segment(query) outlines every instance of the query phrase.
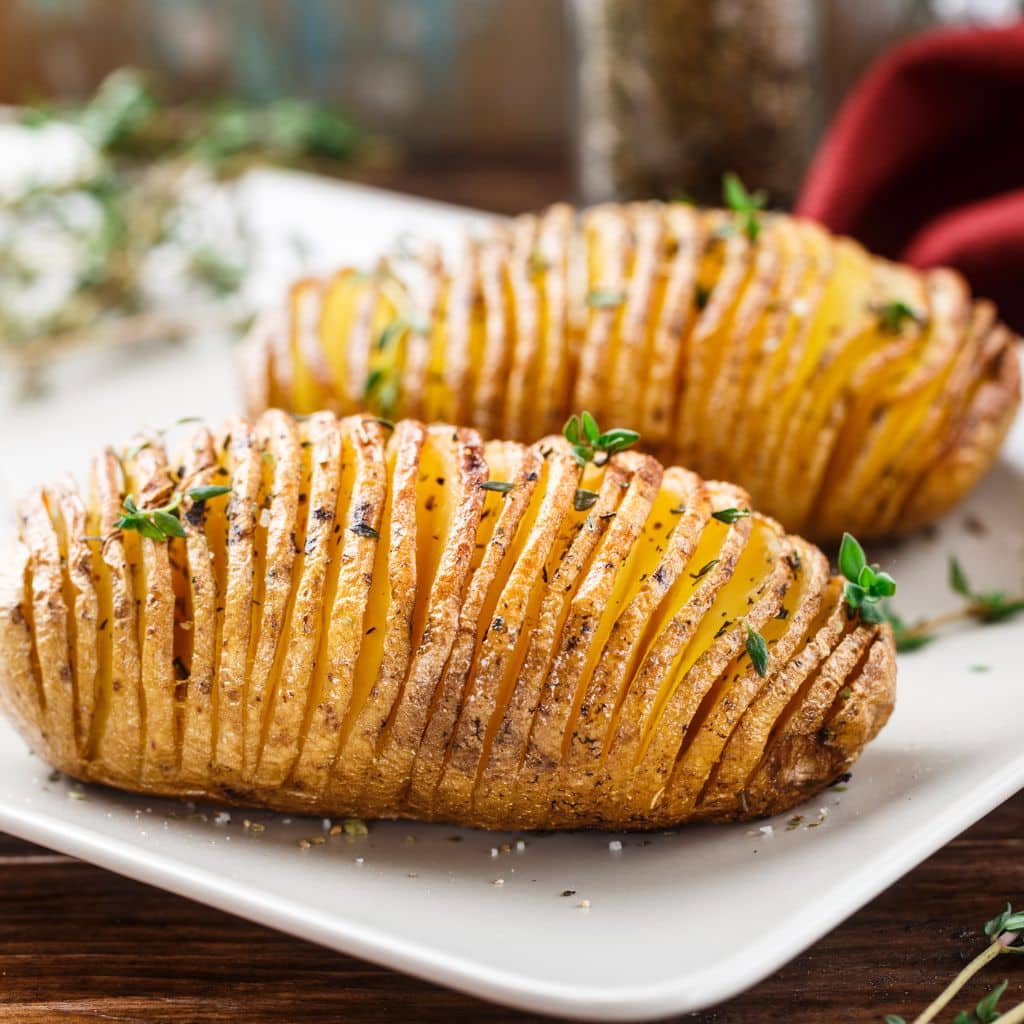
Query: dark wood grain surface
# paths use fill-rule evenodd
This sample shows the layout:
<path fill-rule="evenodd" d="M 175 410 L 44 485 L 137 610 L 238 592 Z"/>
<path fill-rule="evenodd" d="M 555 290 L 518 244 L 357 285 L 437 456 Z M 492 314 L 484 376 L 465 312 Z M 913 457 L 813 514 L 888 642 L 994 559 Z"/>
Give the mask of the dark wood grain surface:
<path fill-rule="evenodd" d="M 0 1021 L 28 1024 L 111 1021 L 179 1024 L 293 1022 L 445 1022 L 522 1022 L 539 1019 L 496 1007 L 294 939 L 0 834 Z M 736 1000 L 687 1019 L 698 1024 L 762 1024 L 766 1022 L 879 1022 L 888 1011 L 912 1018 L 985 942 L 980 927 L 1008 900 L 1024 906 L 1024 797 L 1022 793 L 949 845 L 781 971 Z M 376 184 L 509 213 L 571 196 L 566 162 L 546 157 L 531 161 L 484 163 L 446 158 L 422 159 L 415 168 L 383 174 Z M 960 1004 L 968 1008 L 1001 977 L 1010 979 L 1005 1005 L 1024 1000 L 1024 957 L 1005 957 L 969 989 Z"/>

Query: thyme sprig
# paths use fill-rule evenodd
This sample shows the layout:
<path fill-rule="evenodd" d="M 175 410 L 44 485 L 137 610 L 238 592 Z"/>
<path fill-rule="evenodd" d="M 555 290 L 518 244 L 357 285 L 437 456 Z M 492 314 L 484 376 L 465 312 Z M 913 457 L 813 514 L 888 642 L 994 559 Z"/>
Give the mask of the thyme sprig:
<path fill-rule="evenodd" d="M 573 414 L 566 423 L 563 429 L 563 434 L 572 446 L 572 454 L 580 466 L 585 466 L 589 461 L 598 466 L 604 465 L 611 456 L 632 446 L 640 439 L 640 433 L 624 428 L 614 428 L 602 433 L 592 413 L 584 410 L 580 415 Z"/>
<path fill-rule="evenodd" d="M 1002 591 L 977 591 L 972 587 L 960 562 L 954 555 L 949 558 L 948 581 L 951 590 L 967 600 L 963 606 L 949 612 L 913 623 L 908 623 L 897 611 L 887 604 L 882 607 L 882 613 L 893 629 L 897 650 L 904 653 L 919 649 L 934 641 L 940 629 L 957 622 L 972 621 L 982 624 L 993 624 L 1005 621 L 1024 612 L 1024 596 L 1011 596 Z"/>
<path fill-rule="evenodd" d="M 1007 902 L 1006 909 L 984 925 L 984 933 L 990 940 L 988 946 L 968 964 L 920 1015 L 911 1024 L 928 1024 L 936 1018 L 971 978 L 999 956 L 1006 954 L 1024 955 L 1024 945 L 1020 941 L 1024 932 L 1024 912 L 1014 912 L 1011 905 Z M 970 1013 L 961 1010 L 954 1019 L 954 1024 L 990 1024 L 997 1019 L 1006 1024 L 1018 1024 L 1024 1020 L 1024 1001 L 1002 1016 L 996 1006 L 1008 986 L 1005 980 L 988 993 Z M 884 1019 L 887 1024 L 907 1024 L 903 1017 L 889 1013 Z"/>
<path fill-rule="evenodd" d="M 743 518 L 747 518 L 751 516 L 751 510 L 748 508 L 741 509 L 733 507 L 722 509 L 712 513 L 711 518 L 723 523 L 730 525 Z"/>
<path fill-rule="evenodd" d="M 746 636 L 745 647 L 757 674 L 762 677 L 766 675 L 768 667 L 769 657 L 768 645 L 764 637 L 751 624 L 747 618 L 743 619 L 746 629 Z"/>
<path fill-rule="evenodd" d="M 723 177 L 723 198 L 728 207 L 737 214 L 737 220 L 741 229 L 751 241 L 756 241 L 761 229 L 760 213 L 767 204 L 767 195 L 764 191 L 749 192 L 739 177 L 734 172 L 727 172 Z"/>
<path fill-rule="evenodd" d="M 884 621 L 884 614 L 877 602 L 895 595 L 896 583 L 892 576 L 881 570 L 877 564 L 868 564 L 863 547 L 850 533 L 844 533 L 839 552 L 838 562 L 840 571 L 846 580 L 843 595 L 850 610 L 858 612 L 865 622 L 878 623 Z"/>
<path fill-rule="evenodd" d="M 162 506 L 152 509 L 139 509 L 132 494 L 123 499 L 121 514 L 114 523 L 115 530 L 132 531 L 158 542 L 167 542 L 173 538 L 184 538 L 186 534 L 180 519 L 180 505 L 185 496 L 195 503 L 199 504 L 228 493 L 233 489 L 229 486 L 219 485 L 206 485 L 175 492 L 169 502 Z"/>
<path fill-rule="evenodd" d="M 894 300 L 871 307 L 878 317 L 880 329 L 885 333 L 892 334 L 900 334 L 904 324 L 908 320 L 919 326 L 924 326 L 926 322 L 925 316 L 907 303 L 901 300 Z"/>

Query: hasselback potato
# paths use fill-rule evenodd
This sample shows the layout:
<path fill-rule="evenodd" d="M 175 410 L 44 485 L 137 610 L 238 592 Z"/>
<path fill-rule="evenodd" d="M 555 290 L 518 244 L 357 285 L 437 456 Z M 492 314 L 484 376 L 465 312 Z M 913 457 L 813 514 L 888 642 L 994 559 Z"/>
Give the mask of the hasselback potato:
<path fill-rule="evenodd" d="M 748 494 L 631 450 L 581 463 L 562 435 L 532 445 L 482 440 L 472 429 L 317 413 L 301 421 L 273 409 L 253 423 L 234 417 L 214 432 L 202 425 L 134 439 L 123 451 L 105 450 L 93 461 L 87 498 L 69 478 L 34 490 L 18 506 L 18 531 L 0 560 L 0 702 L 35 751 L 70 776 L 138 791 L 329 815 L 396 816 L 506 828 L 581 826 L 651 828 L 692 820 L 732 820 L 781 811 L 814 794 L 844 772 L 887 719 L 893 705 L 895 665 L 891 631 L 850 611 L 821 551 L 749 508 Z"/>
<path fill-rule="evenodd" d="M 305 278 L 292 287 L 285 307 L 262 318 L 241 353 L 248 407 L 253 416 L 271 405 L 303 413 L 319 408 L 465 423 L 485 435 L 531 442 L 560 426 L 579 407 L 640 430 L 644 449 L 663 461 L 743 485 L 759 508 L 792 530 L 820 540 L 835 540 L 845 529 L 865 538 L 905 530 L 940 516 L 972 486 L 994 458 L 1020 398 L 1016 340 L 987 301 L 973 301 L 961 277 L 949 270 L 918 271 L 873 257 L 850 239 L 833 237 L 811 222 L 779 214 L 737 215 L 682 203 L 598 206 L 578 216 L 563 204 L 495 228 L 487 237 L 469 240 L 463 258 L 448 269 L 428 247 L 414 259 L 381 264 L 373 273 L 345 269 L 326 280 Z"/>

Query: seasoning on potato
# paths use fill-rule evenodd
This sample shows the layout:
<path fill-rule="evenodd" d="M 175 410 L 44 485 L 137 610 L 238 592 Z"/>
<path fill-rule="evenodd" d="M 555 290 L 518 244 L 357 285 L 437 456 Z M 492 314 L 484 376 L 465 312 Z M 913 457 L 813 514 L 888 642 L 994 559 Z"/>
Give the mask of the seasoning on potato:
<path fill-rule="evenodd" d="M 659 462 L 634 448 L 630 430 L 604 430 L 587 414 L 534 445 L 482 440 L 473 429 L 320 412 L 302 420 L 271 410 L 252 423 L 235 417 L 216 430 L 196 425 L 173 451 L 156 434 L 98 454 L 85 498 L 68 478 L 36 489 L 20 503 L 18 532 L 0 561 L 0 703 L 37 754 L 71 777 L 137 791 L 351 820 L 403 817 L 506 829 L 567 827 L 660 828 L 696 820 L 725 821 L 781 812 L 817 793 L 846 771 L 889 716 L 894 700 L 895 663 L 891 632 L 865 606 L 895 585 L 880 571 L 856 591 L 830 572 L 822 552 L 756 511 L 745 491 Z M 861 574 L 862 548 L 849 546 L 846 562 Z"/>

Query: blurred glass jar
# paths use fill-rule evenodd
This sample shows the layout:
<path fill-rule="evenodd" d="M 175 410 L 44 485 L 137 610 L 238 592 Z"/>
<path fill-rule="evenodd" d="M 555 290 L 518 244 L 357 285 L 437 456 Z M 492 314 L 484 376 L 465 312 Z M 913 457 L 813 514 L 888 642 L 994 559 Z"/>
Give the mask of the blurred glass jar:
<path fill-rule="evenodd" d="M 825 117 L 821 79 L 820 5 L 814 0 L 585 0 L 572 0 L 578 66 L 577 149 L 579 187 L 585 202 L 658 196 L 666 199 L 683 193 L 701 202 L 718 201 L 723 170 L 734 170 L 752 186 L 768 189 L 777 204 L 790 201 Z"/>
<path fill-rule="evenodd" d="M 578 188 L 583 202 L 685 195 L 704 203 L 720 201 L 722 173 L 735 170 L 751 188 L 766 188 L 774 205 L 789 206 L 827 121 L 859 75 L 889 46 L 924 28 L 951 23 L 1000 24 L 1021 16 L 1022 0 L 876 0 L 857 4 L 842 0 L 569 0 L 577 53 L 576 148 Z"/>

